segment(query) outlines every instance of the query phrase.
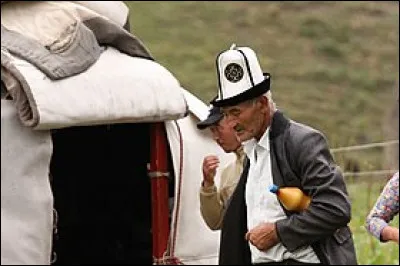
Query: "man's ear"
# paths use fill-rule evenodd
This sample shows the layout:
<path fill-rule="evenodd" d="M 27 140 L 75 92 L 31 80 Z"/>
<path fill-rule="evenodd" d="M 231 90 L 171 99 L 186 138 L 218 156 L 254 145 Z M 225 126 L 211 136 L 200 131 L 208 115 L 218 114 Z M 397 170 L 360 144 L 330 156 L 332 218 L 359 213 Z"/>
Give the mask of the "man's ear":
<path fill-rule="evenodd" d="M 266 96 L 263 96 L 259 97 L 257 101 L 258 107 L 257 107 L 264 116 L 266 114 L 269 113 L 269 101 L 267 97 Z"/>
<path fill-rule="evenodd" d="M 265 96 L 261 96 L 258 101 L 262 106 L 264 108 L 269 106 L 269 101 L 267 97 Z"/>

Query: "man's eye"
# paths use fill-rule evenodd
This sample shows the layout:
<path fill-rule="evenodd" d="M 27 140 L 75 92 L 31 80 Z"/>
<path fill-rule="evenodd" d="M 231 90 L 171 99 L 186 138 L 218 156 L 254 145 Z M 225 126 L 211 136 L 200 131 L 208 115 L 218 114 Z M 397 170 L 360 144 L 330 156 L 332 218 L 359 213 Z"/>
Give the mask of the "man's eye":
<path fill-rule="evenodd" d="M 238 111 L 230 113 L 233 114 L 231 115 L 237 117 L 242 113 L 240 111 Z"/>
<path fill-rule="evenodd" d="M 242 112 L 238 110 L 236 111 L 223 112 L 224 117 L 228 118 L 229 117 L 239 117 L 241 113 Z"/>

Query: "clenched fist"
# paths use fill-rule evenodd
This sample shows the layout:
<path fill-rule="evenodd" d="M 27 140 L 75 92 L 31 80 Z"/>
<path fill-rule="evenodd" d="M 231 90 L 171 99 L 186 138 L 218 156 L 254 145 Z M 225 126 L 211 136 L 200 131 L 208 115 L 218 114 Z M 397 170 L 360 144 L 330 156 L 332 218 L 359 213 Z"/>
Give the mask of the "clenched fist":
<path fill-rule="evenodd" d="M 208 155 L 210 156 L 206 156 L 203 161 L 203 168 L 202 166 L 203 174 L 203 185 L 204 187 L 208 187 L 214 185 L 214 180 L 216 173 L 216 171 L 218 167 L 220 162 L 217 156 L 213 155 Z"/>
<path fill-rule="evenodd" d="M 245 238 L 248 241 L 258 249 L 262 251 L 265 251 L 269 249 L 278 243 L 279 243 L 279 241 L 276 230 L 276 223 L 271 223 L 265 222 L 258 225 L 250 230 L 246 233 Z"/>

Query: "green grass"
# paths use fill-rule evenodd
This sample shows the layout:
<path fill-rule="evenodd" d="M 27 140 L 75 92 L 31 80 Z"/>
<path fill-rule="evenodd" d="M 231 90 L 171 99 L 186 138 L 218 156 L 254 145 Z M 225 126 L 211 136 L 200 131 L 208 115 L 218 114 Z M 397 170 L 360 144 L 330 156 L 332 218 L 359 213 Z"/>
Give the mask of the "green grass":
<path fill-rule="evenodd" d="M 367 232 L 364 226 L 366 217 L 379 195 L 384 183 L 380 182 L 365 182 L 359 183 L 355 184 L 349 184 L 348 187 L 349 192 L 352 202 L 352 219 L 350 223 L 354 238 L 358 261 L 360 265 L 399 265 L 399 245 L 392 242 L 382 243 Z M 390 225 L 399 226 L 399 218 L 397 215 Z"/>
<path fill-rule="evenodd" d="M 399 134 L 388 134 L 383 128 L 395 128 L 398 123 L 398 116 L 387 120 L 387 114 L 399 105 L 396 99 L 399 64 L 399 3 L 395 1 L 378 2 L 372 1 L 304 1 L 300 2 L 284 1 L 279 2 L 237 1 L 126 1 L 131 10 L 131 31 L 143 41 L 157 61 L 169 69 L 178 79 L 185 88 L 207 103 L 217 94 L 217 79 L 215 65 L 216 55 L 223 50 L 228 49 L 232 43 L 253 48 L 257 54 L 263 70 L 272 74 L 272 92 L 277 106 L 290 117 L 319 129 L 326 135 L 331 148 L 397 139 Z M 367 234 L 362 226 L 370 204 L 366 199 L 364 187 L 351 186 L 351 194 L 354 198 L 352 227 L 355 231 L 355 238 L 360 264 L 398 264 L 398 246 L 391 244 L 380 244 Z M 348 159 L 356 160 L 362 170 L 374 170 L 387 169 L 387 158 L 381 148 L 363 152 L 334 155 L 342 167 Z M 378 197 L 376 192 L 371 198 Z"/>

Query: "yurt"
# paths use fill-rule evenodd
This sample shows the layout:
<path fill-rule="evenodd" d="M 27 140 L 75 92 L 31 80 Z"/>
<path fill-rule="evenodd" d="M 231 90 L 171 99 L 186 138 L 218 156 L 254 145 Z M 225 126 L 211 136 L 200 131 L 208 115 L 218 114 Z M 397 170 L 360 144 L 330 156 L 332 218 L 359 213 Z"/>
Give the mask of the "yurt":
<path fill-rule="evenodd" d="M 210 230 L 202 219 L 199 204 L 199 189 L 202 178 L 201 161 L 206 154 L 217 154 L 221 160 L 221 167 L 234 159 L 233 155 L 225 153 L 213 140 L 208 130 L 198 131 L 196 123 L 208 115 L 208 106 L 184 88 L 173 74 L 156 60 L 129 25 L 129 9 L 122 1 L 1 1 L 1 265 L 98 264 L 217 264 L 220 232 Z"/>

